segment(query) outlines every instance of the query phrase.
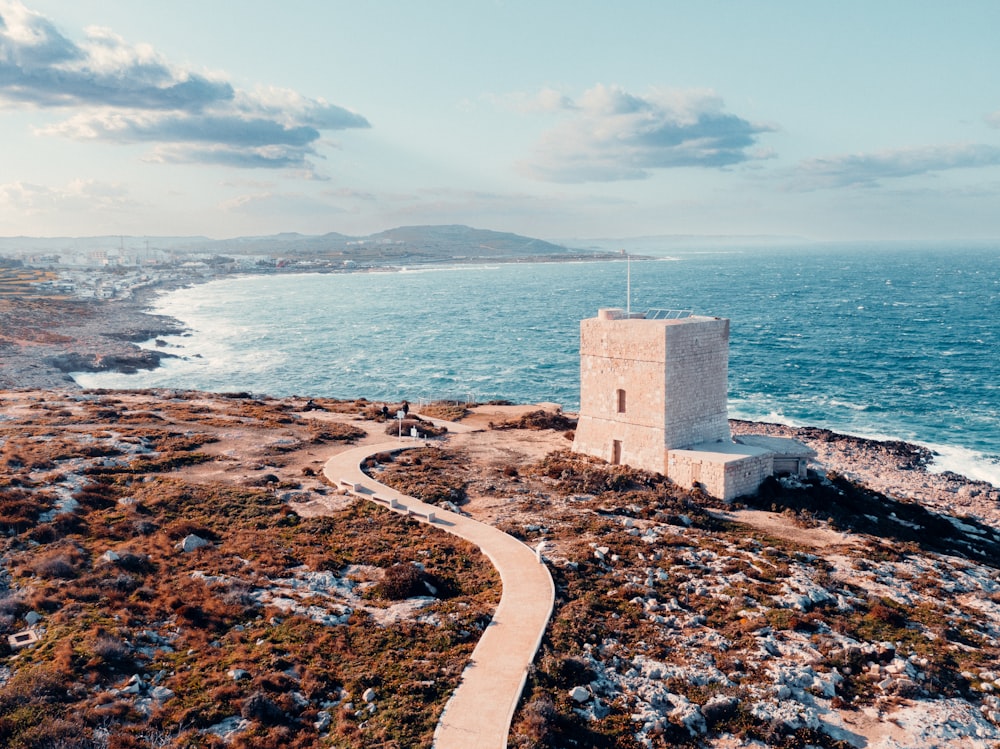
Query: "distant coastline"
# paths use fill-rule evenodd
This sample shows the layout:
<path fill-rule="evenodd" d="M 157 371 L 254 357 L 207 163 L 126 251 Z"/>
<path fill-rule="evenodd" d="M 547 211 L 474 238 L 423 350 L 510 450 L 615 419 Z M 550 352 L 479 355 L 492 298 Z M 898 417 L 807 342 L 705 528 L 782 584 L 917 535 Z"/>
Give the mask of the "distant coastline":
<path fill-rule="evenodd" d="M 394 264 L 339 267 L 315 267 L 295 265 L 254 270 L 247 268 L 221 275 L 192 271 L 156 278 L 129 292 L 129 296 L 121 298 L 75 298 L 64 293 L 0 296 L 0 388 L 79 388 L 72 373 L 113 371 L 126 374 L 156 368 L 170 353 L 140 347 L 138 343 L 185 332 L 181 320 L 151 312 L 156 300 L 171 291 L 205 284 L 218 279 L 269 276 L 374 273 L 394 273 L 496 265 L 598 262 L 619 259 L 620 254 L 581 252 L 561 254 L 483 258 L 474 256 L 442 258 L 436 261 L 420 261 L 408 266 Z"/>

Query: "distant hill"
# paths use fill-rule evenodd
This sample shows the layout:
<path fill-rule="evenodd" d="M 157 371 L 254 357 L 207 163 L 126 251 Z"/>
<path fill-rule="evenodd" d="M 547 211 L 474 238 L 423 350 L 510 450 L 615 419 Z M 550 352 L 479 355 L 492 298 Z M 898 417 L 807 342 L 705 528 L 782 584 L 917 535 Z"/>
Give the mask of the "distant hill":
<path fill-rule="evenodd" d="M 566 247 L 541 240 L 511 233 L 486 230 L 459 225 L 441 225 L 437 226 L 412 226 L 400 227 L 365 236 L 351 236 L 335 233 L 313 236 L 290 233 L 258 237 L 245 237 L 200 244 L 199 249 L 229 254 L 339 255 L 345 258 L 371 259 L 375 257 L 409 262 L 477 258 L 505 258 L 564 254 L 570 252 Z"/>
<path fill-rule="evenodd" d="M 16 255 L 26 253 L 127 249 L 132 250 L 147 248 L 197 253 L 284 255 L 329 255 L 370 257 L 373 253 L 384 258 L 419 261 L 478 258 L 504 258 L 558 255 L 572 252 L 564 246 L 517 234 L 479 229 L 460 225 L 399 227 L 367 236 L 351 236 L 333 232 L 321 235 L 306 235 L 292 232 L 273 235 L 240 237 L 219 240 L 202 237 L 140 237 L 128 236 L 31 238 L 25 237 L 0 238 L 0 254 Z"/>
<path fill-rule="evenodd" d="M 562 254 L 568 252 L 566 247 L 541 240 L 511 233 L 478 229 L 461 225 L 442 225 L 438 226 L 416 226 L 400 227 L 375 234 L 364 239 L 365 243 L 398 243 L 425 250 L 438 250 L 444 253 L 451 253 L 455 256 L 500 257 Z"/>

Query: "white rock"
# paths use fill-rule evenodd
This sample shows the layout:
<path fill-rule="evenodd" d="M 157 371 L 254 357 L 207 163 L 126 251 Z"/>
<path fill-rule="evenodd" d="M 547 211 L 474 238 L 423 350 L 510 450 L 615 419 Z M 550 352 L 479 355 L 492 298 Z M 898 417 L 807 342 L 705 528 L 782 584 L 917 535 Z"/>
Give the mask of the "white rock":
<path fill-rule="evenodd" d="M 681 695 L 671 694 L 667 696 L 675 706 L 669 714 L 671 718 L 687 729 L 692 736 L 707 732 L 707 728 L 705 720 L 698 705 L 692 703 Z"/>
<path fill-rule="evenodd" d="M 376 693 L 373 688 L 369 688 L 364 691 L 362 695 L 362 699 L 367 703 L 371 703 L 375 701 L 376 697 Z"/>
<path fill-rule="evenodd" d="M 150 691 L 150 695 L 154 700 L 162 702 L 171 698 L 174 696 L 173 690 L 163 686 L 156 686 Z"/>
<path fill-rule="evenodd" d="M 250 725 L 250 721 L 243 719 L 241 716 L 237 715 L 226 719 L 205 729 L 206 732 L 218 736 L 224 740 L 224 741 L 243 731 Z"/>
<path fill-rule="evenodd" d="M 107 563 L 114 563 L 120 560 L 120 555 L 112 550 L 108 550 L 99 557 L 99 561 Z"/>
<path fill-rule="evenodd" d="M 37 624 L 43 618 L 40 614 L 34 611 L 31 611 L 26 614 L 24 618 L 26 623 L 29 627 Z"/>
<path fill-rule="evenodd" d="M 332 717 L 330 712 L 324 710 L 319 712 L 317 715 L 318 720 L 314 722 L 314 728 L 319 732 L 323 732 L 328 729 L 332 721 Z"/>
<path fill-rule="evenodd" d="M 188 534 L 178 546 L 180 550 L 187 553 L 211 545 L 210 542 L 194 534 Z"/>
<path fill-rule="evenodd" d="M 237 681 L 243 680 L 250 677 L 250 673 L 243 669 L 231 669 L 226 673 L 232 680 Z"/>
<path fill-rule="evenodd" d="M 583 686 L 577 686 L 569 691 L 570 698 L 576 702 L 581 704 L 587 701 L 591 695 L 589 690 Z"/>

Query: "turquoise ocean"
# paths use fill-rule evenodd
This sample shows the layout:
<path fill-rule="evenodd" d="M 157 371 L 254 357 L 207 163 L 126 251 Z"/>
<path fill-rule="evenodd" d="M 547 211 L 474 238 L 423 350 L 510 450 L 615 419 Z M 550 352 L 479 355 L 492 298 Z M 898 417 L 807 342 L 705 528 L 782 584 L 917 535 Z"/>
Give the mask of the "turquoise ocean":
<path fill-rule="evenodd" d="M 935 246 L 931 245 L 854 245 L 668 250 L 653 259 L 631 261 L 631 309 L 664 308 L 731 318 L 730 415 L 737 418 L 816 426 L 859 436 L 910 441 L 929 446 L 939 454 L 934 466 L 1000 485 L 1000 245 Z M 568 412 L 578 408 L 579 321 L 603 307 L 626 307 L 628 266 L 624 259 L 604 262 L 536 263 L 420 268 L 402 271 L 231 277 L 166 293 L 155 302 L 154 311 L 180 319 L 191 332 L 166 338 L 166 352 L 176 355 L 157 370 L 131 375 L 108 373 L 75 375 L 85 387 L 130 388 L 159 387 L 414 402 L 444 398 L 560 403 Z"/>

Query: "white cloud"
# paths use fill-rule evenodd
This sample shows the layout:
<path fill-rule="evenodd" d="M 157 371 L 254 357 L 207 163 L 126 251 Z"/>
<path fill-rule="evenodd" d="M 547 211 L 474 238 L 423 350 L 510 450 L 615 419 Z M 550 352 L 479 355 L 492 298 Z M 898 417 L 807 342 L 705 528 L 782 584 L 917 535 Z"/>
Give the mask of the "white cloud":
<path fill-rule="evenodd" d="M 372 202 L 377 201 L 377 196 L 373 193 L 368 191 L 364 191 L 352 188 L 339 188 L 337 189 L 325 191 L 324 194 L 340 199 L 344 199 L 353 201 Z"/>
<path fill-rule="evenodd" d="M 224 211 L 257 217 L 264 216 L 308 216 L 336 214 L 346 212 L 336 206 L 308 195 L 293 192 L 289 193 L 262 192 L 254 194 L 245 194 L 224 202 L 220 206 Z"/>
<path fill-rule="evenodd" d="M 153 160 L 223 164 L 236 167 L 293 167 L 309 171 L 322 130 L 369 127 L 368 121 L 360 115 L 320 99 L 310 99 L 290 90 L 262 87 L 249 92 L 235 89 L 227 80 L 173 65 L 149 45 L 131 45 L 107 28 L 89 27 L 80 45 L 63 36 L 51 22 L 15 0 L 0 0 L 0 106 L 77 110 L 62 122 L 35 130 L 40 134 L 123 143 L 146 142 L 158 144 Z"/>
<path fill-rule="evenodd" d="M 764 151 L 758 148 L 757 136 L 775 130 L 772 126 L 750 122 L 724 110 L 722 99 L 709 90 L 655 89 L 645 95 L 636 95 L 618 87 L 599 84 L 585 92 L 576 102 L 551 91 L 543 91 L 535 100 L 567 113 L 567 119 L 543 135 L 532 158 L 518 166 L 522 172 L 537 179 L 556 182 L 610 181 L 648 178 L 653 170 L 680 167 L 721 168 L 761 158 Z"/>
<path fill-rule="evenodd" d="M 1000 147 L 982 144 L 960 144 L 934 145 L 885 150 L 868 153 L 847 154 L 807 160 L 800 163 L 795 170 L 791 187 L 798 190 L 809 190 L 842 187 L 877 187 L 882 180 L 908 177 L 956 169 L 979 168 L 1000 165 Z"/>
<path fill-rule="evenodd" d="M 572 99 L 559 91 L 551 88 L 543 88 L 537 92 L 531 93 L 516 92 L 500 96 L 491 96 L 487 97 L 499 108 L 527 114 L 559 112 L 566 110 L 573 110 L 577 108 Z"/>
<path fill-rule="evenodd" d="M 10 210 L 26 215 L 33 215 L 64 212 L 87 211 L 97 212 L 127 210 L 137 205 L 128 195 L 124 188 L 119 185 L 91 180 L 76 179 L 61 187 L 51 187 L 22 182 L 14 182 L 0 185 L 0 205 Z"/>

